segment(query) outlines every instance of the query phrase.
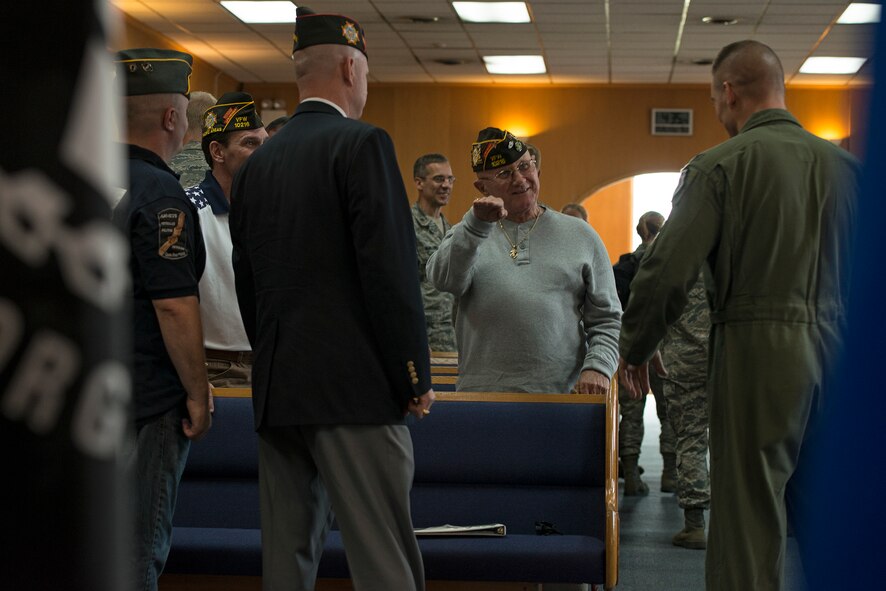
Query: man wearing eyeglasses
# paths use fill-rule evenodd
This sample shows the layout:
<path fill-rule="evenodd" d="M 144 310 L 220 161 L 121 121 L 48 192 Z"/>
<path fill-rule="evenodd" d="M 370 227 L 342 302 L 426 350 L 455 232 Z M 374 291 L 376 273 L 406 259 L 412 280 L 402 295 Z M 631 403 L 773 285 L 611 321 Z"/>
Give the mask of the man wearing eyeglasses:
<path fill-rule="evenodd" d="M 536 165 L 525 143 L 506 131 L 488 127 L 480 132 L 471 152 L 476 188 L 481 194 L 459 224 L 453 227 L 429 262 L 427 272 L 438 289 L 454 294 L 459 302 L 456 326 L 459 349 L 458 391 L 506 391 L 548 393 L 568 392 L 605 393 L 617 366 L 617 347 L 621 312 L 607 251 L 593 227 L 578 219 L 549 210 L 538 202 L 540 185 Z"/>
<path fill-rule="evenodd" d="M 437 249 L 451 225 L 440 210 L 448 204 L 455 180 L 448 159 L 441 154 L 431 153 L 419 157 L 414 164 L 413 171 L 418 197 L 411 210 L 416 238 L 420 282 L 428 335 L 429 345 L 432 351 L 452 352 L 457 350 L 453 320 L 454 298 L 452 294 L 437 290 L 427 275 L 426 266 L 430 257 Z"/>

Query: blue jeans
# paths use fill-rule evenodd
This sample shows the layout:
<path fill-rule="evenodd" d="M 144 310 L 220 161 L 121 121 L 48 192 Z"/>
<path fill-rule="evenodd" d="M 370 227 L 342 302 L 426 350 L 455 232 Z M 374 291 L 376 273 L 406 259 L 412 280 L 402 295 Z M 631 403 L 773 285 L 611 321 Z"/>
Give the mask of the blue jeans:
<path fill-rule="evenodd" d="M 182 429 L 183 410 L 176 408 L 136 429 L 135 442 L 131 441 L 123 455 L 130 485 L 134 487 L 132 497 L 134 504 L 134 534 L 130 574 L 134 582 L 131 588 L 138 591 L 157 591 L 158 579 L 163 569 L 171 546 L 172 522 L 178 488 L 188 455 L 190 444 Z"/>

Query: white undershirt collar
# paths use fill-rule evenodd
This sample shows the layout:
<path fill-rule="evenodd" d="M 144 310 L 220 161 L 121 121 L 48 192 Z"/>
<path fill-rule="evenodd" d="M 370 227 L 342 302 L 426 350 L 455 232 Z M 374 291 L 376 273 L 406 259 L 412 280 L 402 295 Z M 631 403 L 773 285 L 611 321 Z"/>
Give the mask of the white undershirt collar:
<path fill-rule="evenodd" d="M 318 97 L 308 97 L 299 102 L 303 103 L 310 101 L 315 101 L 324 103 L 333 107 L 340 112 L 343 117 L 347 118 L 348 116 L 344 110 L 338 105 L 330 100 Z"/>

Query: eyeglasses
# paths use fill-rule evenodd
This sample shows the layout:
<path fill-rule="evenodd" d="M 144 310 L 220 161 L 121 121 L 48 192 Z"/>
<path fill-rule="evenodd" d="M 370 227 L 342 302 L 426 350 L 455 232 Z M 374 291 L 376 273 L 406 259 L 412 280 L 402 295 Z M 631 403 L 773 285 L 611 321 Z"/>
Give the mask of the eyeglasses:
<path fill-rule="evenodd" d="M 512 167 L 500 170 L 491 177 L 486 177 L 486 180 L 494 180 L 502 182 L 510 182 L 514 177 L 515 172 L 518 172 L 523 177 L 527 176 L 530 172 L 535 170 L 536 166 L 536 162 L 533 158 L 529 160 L 524 160 Z"/>
<path fill-rule="evenodd" d="M 456 177 L 452 175 L 445 176 L 443 175 L 437 175 L 429 178 L 437 184 L 442 184 L 447 181 L 451 184 L 454 184 Z M 421 177 L 428 181 L 429 177 Z"/>

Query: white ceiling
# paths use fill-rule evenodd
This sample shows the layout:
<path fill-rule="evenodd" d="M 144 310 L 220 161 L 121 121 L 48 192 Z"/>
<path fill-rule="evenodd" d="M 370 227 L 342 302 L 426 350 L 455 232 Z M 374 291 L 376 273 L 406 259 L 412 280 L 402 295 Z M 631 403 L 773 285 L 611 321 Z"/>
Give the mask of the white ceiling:
<path fill-rule="evenodd" d="M 875 25 L 839 25 L 834 22 L 850 2 L 827 0 L 527 0 L 534 21 L 529 24 L 469 24 L 460 22 L 448 0 L 306 0 L 306 5 L 318 12 L 336 12 L 357 19 L 366 30 L 371 82 L 446 83 L 621 84 L 708 83 L 710 66 L 691 63 L 695 60 L 712 60 L 723 45 L 742 39 L 755 39 L 770 45 L 782 59 L 789 84 L 841 85 L 871 84 L 870 60 L 856 76 L 801 75 L 798 70 L 807 56 L 871 56 Z M 111 4 L 241 82 L 292 82 L 291 49 L 292 25 L 249 25 L 243 23 L 213 0 L 108 0 Z M 482 64 L 482 56 L 496 54 L 542 54 L 549 73 L 535 76 L 489 75 Z M 704 16 L 737 18 L 739 23 L 729 26 L 701 23 Z M 415 22 L 421 19 L 438 18 L 437 22 Z M 456 65 L 446 65 L 437 60 L 454 61 Z"/>

